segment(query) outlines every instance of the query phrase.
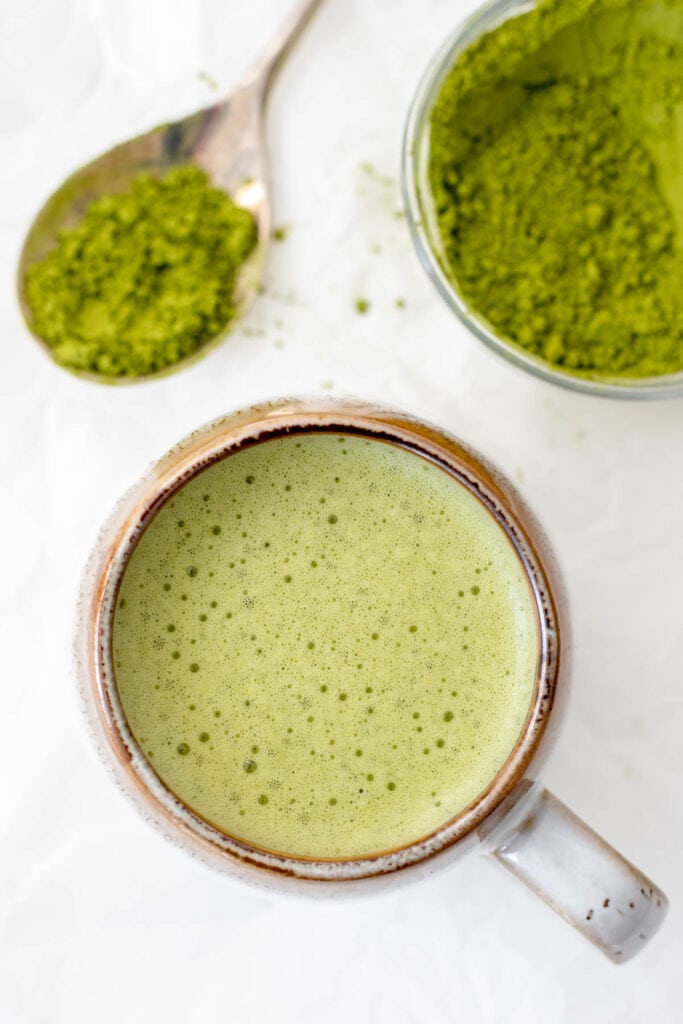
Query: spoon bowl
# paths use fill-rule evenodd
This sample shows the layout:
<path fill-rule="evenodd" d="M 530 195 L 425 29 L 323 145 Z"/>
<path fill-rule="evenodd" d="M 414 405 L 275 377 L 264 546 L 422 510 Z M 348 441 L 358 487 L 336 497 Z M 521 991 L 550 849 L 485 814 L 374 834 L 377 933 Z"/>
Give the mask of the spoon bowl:
<path fill-rule="evenodd" d="M 136 175 L 143 171 L 160 177 L 173 167 L 190 163 L 206 172 L 212 186 L 225 192 L 235 204 L 252 212 L 257 226 L 257 246 L 239 271 L 234 297 L 236 315 L 228 324 L 191 354 L 161 370 L 135 377 L 111 377 L 94 372 L 68 368 L 75 376 L 106 384 L 128 384 L 152 380 L 176 372 L 203 357 L 225 339 L 235 322 L 245 315 L 259 290 L 270 240 L 271 224 L 268 159 L 265 138 L 265 116 L 267 100 L 277 72 L 323 0 L 305 0 L 296 7 L 279 35 L 231 94 L 212 105 L 175 122 L 163 125 L 118 145 L 77 170 L 50 197 L 34 219 L 25 239 L 18 264 L 17 293 L 24 319 L 33 337 L 52 358 L 51 348 L 36 330 L 25 292 L 26 271 L 34 264 L 43 260 L 56 246 L 59 232 L 79 224 L 91 202 L 103 196 L 127 191 Z"/>

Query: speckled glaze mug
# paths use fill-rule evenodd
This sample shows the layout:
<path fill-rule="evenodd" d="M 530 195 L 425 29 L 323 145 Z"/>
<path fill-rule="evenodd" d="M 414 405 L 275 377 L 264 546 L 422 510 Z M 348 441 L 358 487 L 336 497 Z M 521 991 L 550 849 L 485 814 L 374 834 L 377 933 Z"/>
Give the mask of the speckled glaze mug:
<path fill-rule="evenodd" d="M 79 684 L 89 726 L 101 755 L 117 782 L 145 817 L 173 841 L 208 864 L 244 880 L 274 888 L 295 887 L 315 895 L 350 892 L 406 881 L 445 867 L 463 853 L 479 849 L 515 875 L 616 963 L 623 963 L 645 946 L 665 917 L 667 900 L 658 888 L 538 783 L 538 774 L 557 730 L 569 677 L 568 614 L 561 577 L 541 528 L 509 482 L 469 447 L 435 427 L 401 414 L 358 403 L 316 399 L 293 399 L 252 408 L 211 423 L 192 434 L 161 459 L 121 501 L 100 536 L 85 572 L 76 641 Z M 531 590 L 537 620 L 538 650 L 535 683 L 526 721 L 511 754 L 482 794 L 457 816 L 417 842 L 375 856 L 340 860 L 315 860 L 272 853 L 224 833 L 190 810 L 163 784 L 133 736 L 117 693 L 111 653 L 113 614 L 118 588 L 129 557 L 150 519 L 187 482 L 207 467 L 249 445 L 288 435 L 318 430 L 346 432 L 395 444 L 437 464 L 476 497 L 505 532 L 516 553 Z"/>

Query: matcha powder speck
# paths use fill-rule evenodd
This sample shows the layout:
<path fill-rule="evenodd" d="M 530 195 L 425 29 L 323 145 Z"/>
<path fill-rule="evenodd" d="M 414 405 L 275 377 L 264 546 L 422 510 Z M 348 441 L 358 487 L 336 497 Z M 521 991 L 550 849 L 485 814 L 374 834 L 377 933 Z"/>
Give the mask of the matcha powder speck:
<path fill-rule="evenodd" d="M 113 377 L 135 377 L 155 373 L 187 357 L 221 331 L 235 315 L 235 287 L 238 271 L 257 243 L 257 228 L 251 212 L 236 206 L 224 192 L 211 187 L 205 173 L 192 164 L 171 169 L 161 180 L 144 173 L 136 176 L 128 192 L 104 196 L 90 205 L 79 225 L 61 232 L 55 249 L 42 261 L 29 268 L 24 283 L 35 332 L 51 347 L 55 360 L 66 367 Z"/>
<path fill-rule="evenodd" d="M 432 112 L 430 174 L 446 269 L 467 302 L 500 336 L 562 370 L 595 378 L 641 378 L 683 371 L 683 0 L 541 0 L 534 9 L 482 37 L 460 56 L 445 81 Z"/>

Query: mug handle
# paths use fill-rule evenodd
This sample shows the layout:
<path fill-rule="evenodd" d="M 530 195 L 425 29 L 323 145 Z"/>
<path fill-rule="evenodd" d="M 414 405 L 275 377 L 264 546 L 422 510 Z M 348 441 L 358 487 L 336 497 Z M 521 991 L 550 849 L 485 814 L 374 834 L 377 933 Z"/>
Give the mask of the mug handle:
<path fill-rule="evenodd" d="M 533 784 L 528 791 L 485 838 L 485 852 L 520 880 L 615 963 L 623 963 L 635 956 L 655 934 L 663 922 L 668 906 L 666 896 L 644 874 L 620 854 L 547 790 Z"/>

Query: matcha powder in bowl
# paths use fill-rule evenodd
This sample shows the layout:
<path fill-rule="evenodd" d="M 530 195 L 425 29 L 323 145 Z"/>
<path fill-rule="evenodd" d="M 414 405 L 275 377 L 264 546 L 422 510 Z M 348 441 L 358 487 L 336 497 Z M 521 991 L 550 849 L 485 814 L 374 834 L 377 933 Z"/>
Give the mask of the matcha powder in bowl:
<path fill-rule="evenodd" d="M 237 314 L 239 273 L 257 246 L 257 225 L 251 212 L 234 204 L 224 192 L 211 186 L 206 173 L 190 163 L 172 168 L 161 179 L 145 173 L 136 174 L 127 191 L 103 196 L 89 205 L 79 223 L 60 231 L 56 248 L 26 270 L 23 291 L 29 328 L 48 348 L 56 363 L 81 375 L 112 382 L 146 378 L 171 369 L 195 357 L 219 339 Z"/>
<path fill-rule="evenodd" d="M 485 7 L 454 36 L 432 64 L 416 98 L 407 125 L 404 158 L 404 183 L 413 234 L 423 263 L 449 304 L 487 345 L 536 375 L 575 389 L 618 397 L 653 397 L 683 394 L 683 0 L 541 0 L 531 7 L 516 0 L 500 0 Z"/>

